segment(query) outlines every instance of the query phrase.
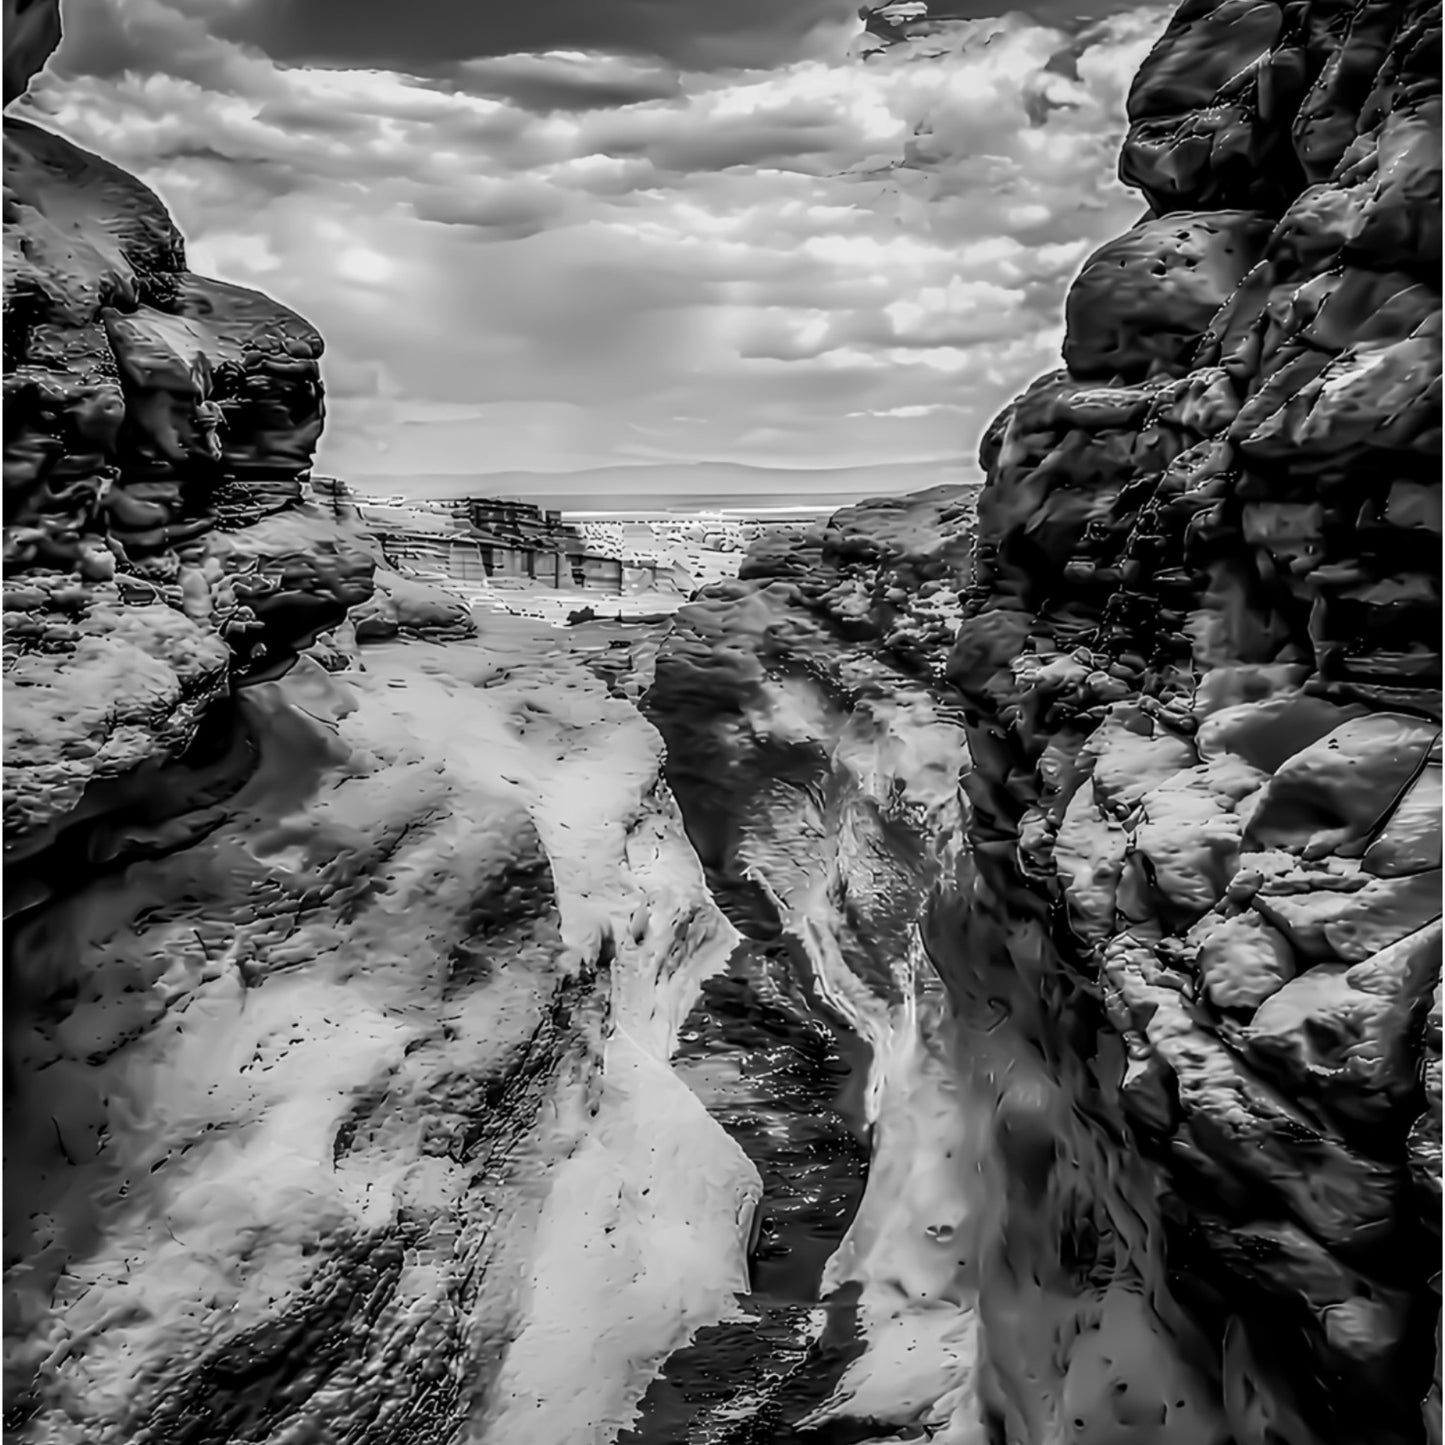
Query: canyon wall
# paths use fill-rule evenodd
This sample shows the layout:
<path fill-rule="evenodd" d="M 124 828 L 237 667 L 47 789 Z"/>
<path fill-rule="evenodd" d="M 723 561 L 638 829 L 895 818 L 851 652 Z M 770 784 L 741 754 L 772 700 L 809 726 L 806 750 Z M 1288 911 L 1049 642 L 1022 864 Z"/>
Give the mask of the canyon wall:
<path fill-rule="evenodd" d="M 919 1000 L 947 989 L 929 1034 L 955 1070 L 949 1133 L 909 1146 L 942 1166 L 969 1154 L 969 1174 L 894 1238 L 950 1245 L 943 1297 L 978 1314 L 977 1402 L 946 1396 L 889 1418 L 962 1432 L 976 1407 L 996 1441 L 1353 1445 L 1440 1440 L 1440 26 L 1438 5 L 1188 0 L 1136 76 L 1120 173 L 1148 202 L 1146 218 L 1086 262 L 1067 298 L 1063 369 L 1036 381 L 985 433 L 976 534 L 937 497 L 848 512 L 817 536 L 751 558 L 740 581 L 683 610 L 645 706 L 670 744 L 669 772 L 698 852 L 740 928 L 845 933 L 877 944 L 844 950 L 850 989 L 881 1011 L 904 958 Z M 868 18 L 881 47 L 946 48 L 949 19 L 890 4 Z M 948 803 L 936 772 L 966 754 L 960 801 Z M 876 1150 L 891 1134 L 880 1065 Z M 831 1282 L 867 1276 L 842 1250 Z M 868 797 L 868 830 L 839 826 Z M 922 1315 L 923 1282 L 894 1313 Z M 904 1021 L 876 1036 L 922 1036 Z"/>
<path fill-rule="evenodd" d="M 806 1413 L 735 1420 L 728 1438 L 859 1439 L 912 1427 L 953 1442 L 1351 1445 L 1439 1440 L 1439 498 L 1439 10 L 1411 4 L 1213 0 L 1184 6 L 1139 74 L 1121 170 L 1150 214 L 1088 261 L 1068 297 L 1064 369 L 1035 383 L 984 436 L 985 485 L 848 508 L 818 532 L 755 546 L 739 576 L 684 608 L 652 667 L 646 643 L 601 667 L 569 635 L 498 617 L 479 640 L 464 609 L 389 572 L 345 497 L 308 474 L 323 415 L 319 336 L 267 297 L 194 276 L 162 203 L 135 179 L 24 120 L 6 117 L 6 1430 L 28 1442 L 614 1440 L 666 1359 L 738 1306 L 759 1174 L 669 1065 L 693 1001 L 745 938 L 792 947 L 820 1002 L 866 1044 L 867 1183 L 817 1294 L 852 1339 L 844 1366 Z M 7 104 L 56 43 L 55 5 L 7 3 Z M 869 21 L 885 53 L 948 46 L 950 19 L 891 4 Z"/>
<path fill-rule="evenodd" d="M 754 1167 L 668 1066 L 701 980 L 727 966 L 737 935 L 711 900 L 660 775 L 659 738 L 567 633 L 498 616 L 480 640 L 465 604 L 389 570 L 343 491 L 309 475 L 323 416 L 319 336 L 269 297 L 194 275 L 166 208 L 140 181 L 10 114 L 5 119 L 5 1424 L 7 1440 L 88 1444 L 322 1440 L 428 1445 L 447 1440 L 589 1442 L 615 1439 L 664 1359 L 746 1288 L 745 1242 L 760 1184 Z M 60 34 L 54 3 L 6 4 L 6 99 L 17 98 Z"/>

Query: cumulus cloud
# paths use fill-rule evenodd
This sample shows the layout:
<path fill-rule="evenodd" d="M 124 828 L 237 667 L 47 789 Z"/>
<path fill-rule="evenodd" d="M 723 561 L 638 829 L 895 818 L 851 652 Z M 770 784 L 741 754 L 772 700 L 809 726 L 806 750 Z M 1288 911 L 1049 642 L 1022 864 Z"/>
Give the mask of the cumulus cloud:
<path fill-rule="evenodd" d="M 995 409 L 1035 373 L 1056 364 L 1063 290 L 1090 248 L 1132 223 L 1141 203 L 1113 178 L 1128 79 L 1168 16 L 1148 5 L 1068 26 L 1015 15 L 951 26 L 935 46 L 848 58 L 813 43 L 835 7 L 809 3 L 692 7 L 690 1 L 511 8 L 482 42 L 472 21 L 497 7 L 446 5 L 453 24 L 444 67 L 440 12 L 416 3 L 390 13 L 394 49 L 381 67 L 379 8 L 349 7 L 329 50 L 309 49 L 325 6 L 289 5 L 289 20 L 250 0 L 92 0 L 66 8 L 67 40 L 28 104 L 37 118 L 141 175 L 172 207 L 196 267 L 267 291 L 306 314 L 325 334 L 332 405 L 322 464 L 351 475 L 569 467 L 622 461 L 714 458 L 776 465 L 823 466 L 969 454 Z"/>

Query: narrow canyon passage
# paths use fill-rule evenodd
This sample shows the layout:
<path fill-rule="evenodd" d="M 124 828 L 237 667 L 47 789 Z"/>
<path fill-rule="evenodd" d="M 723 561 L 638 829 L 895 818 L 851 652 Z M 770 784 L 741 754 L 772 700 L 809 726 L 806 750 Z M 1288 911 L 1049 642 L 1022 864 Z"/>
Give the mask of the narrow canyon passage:
<path fill-rule="evenodd" d="M 673 1069 L 749 1156 L 764 1182 L 749 1259 L 751 1289 L 730 1318 L 700 1331 L 689 1345 L 675 1353 L 649 1389 L 636 1424 L 620 1436 L 619 1445 L 740 1445 L 769 1441 L 841 1442 L 861 1438 L 855 1425 L 832 1421 L 815 1429 L 797 1428 L 827 1397 L 861 1346 L 856 1327 L 856 1286 L 846 1286 L 823 1298 L 823 1270 L 854 1220 L 867 1178 L 868 1150 L 862 1107 L 869 1049 L 817 996 L 806 960 L 797 951 L 745 942 L 736 951 L 726 972 L 707 981 L 682 1031 Z"/>
<path fill-rule="evenodd" d="M 478 7 L 278 6 L 266 0 L 5 0 L 4 1026 L 5 1445 L 1367 1445 L 1442 1445 L 1442 1211 L 1441 0 L 1220 0 L 1081 7 L 866 0 L 857 24 L 802 4 Z"/>

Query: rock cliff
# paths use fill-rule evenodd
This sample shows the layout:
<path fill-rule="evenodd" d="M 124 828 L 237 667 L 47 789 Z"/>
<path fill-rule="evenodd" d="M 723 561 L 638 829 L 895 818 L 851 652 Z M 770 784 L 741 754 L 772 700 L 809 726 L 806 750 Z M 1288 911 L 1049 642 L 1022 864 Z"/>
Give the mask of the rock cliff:
<path fill-rule="evenodd" d="M 1010 1442 L 1225 1441 L 1322 1445 L 1439 1441 L 1440 1126 L 1440 22 L 1438 5 L 1188 0 L 1136 76 L 1120 173 L 1148 202 L 1146 219 L 1089 258 L 1068 295 L 1063 369 L 1035 382 L 985 433 L 975 539 L 927 497 L 913 502 L 930 545 L 896 534 L 897 507 L 843 514 L 823 534 L 750 561 L 741 582 L 686 608 L 660 655 L 647 709 L 670 743 L 672 778 L 693 839 L 742 928 L 847 932 L 845 992 L 888 998 L 879 959 L 909 958 L 915 996 L 936 1012 L 929 1044 L 958 1070 L 952 1132 L 912 1141 L 917 1163 L 973 1157 L 976 1172 L 899 1229 L 950 1243 L 955 1272 L 895 1289 L 895 1315 L 915 1314 L 932 1291 L 977 1312 L 980 1409 L 993 1438 Z M 877 1405 L 865 1389 L 839 1410 L 960 1430 L 974 1406 L 949 1395 Z M 948 18 L 890 4 L 868 26 L 881 45 L 937 44 Z M 967 757 L 957 815 L 940 787 L 910 811 L 908 794 L 950 758 Z M 907 623 L 924 595 L 944 637 Z M 842 1250 L 830 1283 L 868 1277 Z M 879 1094 L 875 1150 L 895 1133 Z M 870 830 L 838 827 L 867 797 Z M 827 886 L 794 885 L 799 857 Z M 911 909 L 922 947 L 905 948 Z"/>
<path fill-rule="evenodd" d="M 461 1438 L 585 1442 L 617 1435 L 663 1360 L 746 1287 L 744 1247 L 759 1184 L 755 1169 L 668 1065 L 702 979 L 726 966 L 737 937 L 709 896 L 660 775 L 660 740 L 565 632 L 497 617 L 482 643 L 464 603 L 388 570 L 343 491 L 308 477 L 323 414 L 318 335 L 269 298 L 191 274 L 180 237 L 157 196 L 124 172 L 24 120 L 5 118 L 6 1435 L 32 1442 L 339 1441 L 426 1445 Z M 6 99 L 21 91 L 59 35 L 55 5 L 17 3 L 6 12 Z"/>
<path fill-rule="evenodd" d="M 304 482 L 322 424 L 321 339 L 304 320 L 262 295 L 190 273 L 181 237 L 155 194 L 123 171 L 25 120 L 5 118 L 5 826 L 10 860 L 51 845 L 59 830 L 108 807 L 102 796 L 136 773 L 173 763 L 195 739 L 207 713 L 240 680 L 273 675 L 371 592 L 372 559 L 355 538 L 335 526 L 307 499 Z M 21 91 L 60 35 L 55 4 L 7 5 L 6 85 Z"/>

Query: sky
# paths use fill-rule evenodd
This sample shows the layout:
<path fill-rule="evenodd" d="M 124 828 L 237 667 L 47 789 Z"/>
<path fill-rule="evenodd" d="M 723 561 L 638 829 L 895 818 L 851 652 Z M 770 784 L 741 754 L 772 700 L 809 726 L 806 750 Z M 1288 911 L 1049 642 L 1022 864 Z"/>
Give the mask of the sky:
<path fill-rule="evenodd" d="M 317 467 L 355 480 L 711 462 L 770 468 L 852 468 L 932 461 L 970 467 L 979 433 L 1010 395 L 1057 362 L 1064 291 L 1089 251 L 1140 218 L 1144 203 L 1115 179 L 1127 84 L 1173 7 L 1035 0 L 1012 12 L 986 0 L 949 0 L 956 22 L 932 41 L 864 56 L 856 0 L 130 0 L 63 0 L 65 40 L 23 105 L 31 117 L 136 173 L 161 195 L 187 238 L 191 268 L 265 291 L 304 314 L 325 336 L 328 422 Z"/>

